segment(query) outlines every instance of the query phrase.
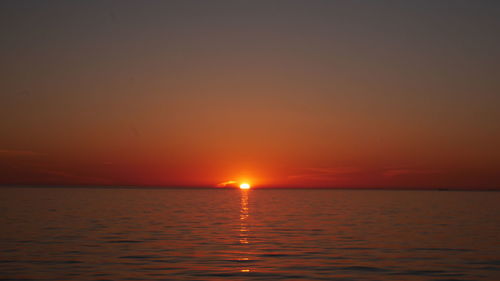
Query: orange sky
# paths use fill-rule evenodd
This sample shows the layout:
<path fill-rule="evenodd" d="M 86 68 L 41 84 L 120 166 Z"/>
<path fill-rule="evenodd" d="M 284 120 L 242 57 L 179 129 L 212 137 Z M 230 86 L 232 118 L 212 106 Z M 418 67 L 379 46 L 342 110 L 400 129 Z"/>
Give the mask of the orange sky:
<path fill-rule="evenodd" d="M 484 1 L 482 5 L 453 2 L 416 5 L 409 3 L 364 3 L 310 1 L 285 3 L 249 2 L 200 4 L 188 1 L 173 2 L 67 3 L 50 4 L 35 2 L 0 4 L 1 31 L 6 43 L 0 46 L 1 69 L 0 94 L 0 184 L 59 184 L 189 186 L 216 186 L 222 182 L 246 180 L 261 187 L 500 188 L 500 114 L 499 51 L 497 3 Z"/>

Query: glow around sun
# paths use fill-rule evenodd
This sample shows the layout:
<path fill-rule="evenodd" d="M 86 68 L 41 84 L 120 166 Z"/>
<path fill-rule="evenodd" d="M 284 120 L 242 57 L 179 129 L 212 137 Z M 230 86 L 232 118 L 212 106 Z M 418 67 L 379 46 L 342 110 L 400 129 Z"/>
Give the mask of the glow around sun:
<path fill-rule="evenodd" d="M 239 187 L 241 188 L 239 189 L 249 189 L 252 187 L 247 183 L 241 183 Z"/>

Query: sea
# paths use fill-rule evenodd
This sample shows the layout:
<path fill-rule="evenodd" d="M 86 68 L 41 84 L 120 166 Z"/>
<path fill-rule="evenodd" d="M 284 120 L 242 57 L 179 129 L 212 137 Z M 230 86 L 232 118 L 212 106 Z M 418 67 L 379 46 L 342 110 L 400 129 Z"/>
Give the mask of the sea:
<path fill-rule="evenodd" d="M 24 188 L 5 187 L 0 189 L 0 280 L 363 280 L 500 280 L 500 192 L 458 191 L 284 189 L 256 189 L 246 190 L 232 189 L 64 188 Z"/>

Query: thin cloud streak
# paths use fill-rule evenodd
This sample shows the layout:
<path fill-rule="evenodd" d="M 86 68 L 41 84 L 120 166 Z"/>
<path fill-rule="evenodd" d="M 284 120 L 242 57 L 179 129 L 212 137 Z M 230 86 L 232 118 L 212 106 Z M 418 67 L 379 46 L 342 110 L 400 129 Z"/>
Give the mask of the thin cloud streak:
<path fill-rule="evenodd" d="M 228 185 L 232 185 L 237 183 L 236 181 L 232 180 L 228 181 L 222 182 L 216 185 L 216 187 L 227 187 Z"/>
<path fill-rule="evenodd" d="M 44 153 L 34 152 L 36 151 L 24 150 L 16 150 L 4 149 L 0 149 L 0 156 L 38 156 L 45 155 Z"/>
<path fill-rule="evenodd" d="M 340 178 L 350 175 L 355 174 L 360 172 L 360 169 L 353 167 L 332 167 L 330 168 L 310 168 L 302 169 L 300 173 L 288 176 L 288 179 L 291 180 L 305 179 L 309 180 L 320 181 L 334 180 Z"/>
<path fill-rule="evenodd" d="M 434 174 L 438 174 L 441 172 L 436 170 L 418 169 L 392 169 L 384 172 L 383 175 L 390 178 L 401 176 L 410 175 L 417 175 Z"/>
<path fill-rule="evenodd" d="M 90 183 L 107 184 L 111 184 L 114 182 L 110 180 L 105 178 L 99 177 L 82 175 L 60 170 L 50 169 L 41 169 L 40 172 L 45 175 L 56 180 L 60 181 L 64 181 L 68 180 L 71 181 L 76 181 Z"/>

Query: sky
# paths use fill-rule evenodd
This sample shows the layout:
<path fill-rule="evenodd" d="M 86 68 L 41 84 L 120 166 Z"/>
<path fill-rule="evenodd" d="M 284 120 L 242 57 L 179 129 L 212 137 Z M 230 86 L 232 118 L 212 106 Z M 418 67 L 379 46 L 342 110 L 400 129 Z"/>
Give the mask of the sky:
<path fill-rule="evenodd" d="M 245 181 L 256 187 L 434 188 L 500 188 L 500 2 L 496 1 L 212 1 L 0 1 L 0 185 L 111 185 L 217 187 Z"/>

